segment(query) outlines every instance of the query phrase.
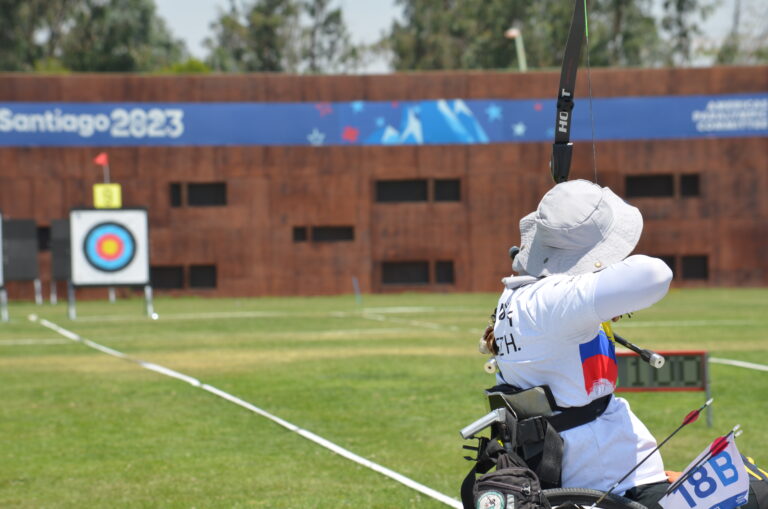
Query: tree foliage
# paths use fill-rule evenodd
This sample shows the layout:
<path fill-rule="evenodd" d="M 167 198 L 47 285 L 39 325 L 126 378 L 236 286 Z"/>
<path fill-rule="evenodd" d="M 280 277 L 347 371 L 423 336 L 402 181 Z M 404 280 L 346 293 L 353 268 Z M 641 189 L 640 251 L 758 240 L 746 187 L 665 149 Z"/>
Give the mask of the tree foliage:
<path fill-rule="evenodd" d="M 693 39 L 702 34 L 701 23 L 708 17 L 714 7 L 712 0 L 663 0 L 664 15 L 661 19 L 661 26 L 668 36 L 668 51 L 666 55 L 666 62 L 671 65 L 687 65 L 692 62 L 693 52 Z"/>
<path fill-rule="evenodd" d="M 359 51 L 351 42 L 350 36 L 343 19 L 341 8 L 331 9 L 329 0 L 305 0 L 300 3 L 303 13 L 307 16 L 309 23 L 303 30 L 301 54 L 307 71 L 313 73 L 343 72 L 355 67 L 358 62 Z"/>
<path fill-rule="evenodd" d="M 60 51 L 60 42 L 77 0 L 0 0 L 0 70 L 13 71 L 29 71 L 38 67 L 38 62 L 55 59 Z"/>
<path fill-rule="evenodd" d="M 189 58 L 183 43 L 175 38 L 156 11 L 155 0 L 0 0 L 0 71 L 34 71 L 57 72 L 82 71 L 141 72 L 286 72 L 331 73 L 355 71 L 369 53 L 386 54 L 394 70 L 498 69 L 519 67 L 514 41 L 503 37 L 507 28 L 517 27 L 524 37 L 528 67 L 535 68 L 557 68 L 561 64 L 574 4 L 581 6 L 581 0 L 395 0 L 401 12 L 383 39 L 371 47 L 353 45 L 338 0 L 231 0 L 211 23 L 211 36 L 204 42 L 208 52 L 204 62 Z M 635 66 L 690 65 L 706 55 L 717 64 L 750 64 L 768 61 L 768 31 L 765 27 L 768 5 L 764 0 L 733 0 L 733 27 L 722 42 L 707 42 L 702 26 L 718 0 L 587 0 L 589 27 L 588 55 L 593 66 Z M 661 7 L 661 13 L 654 13 L 653 6 Z"/>
<path fill-rule="evenodd" d="M 180 61 L 184 55 L 184 44 L 173 38 L 162 19 L 156 15 L 154 0 L 85 0 L 78 5 L 73 17 L 73 26 L 63 39 L 61 60 L 66 67 L 74 71 L 119 71 L 123 72 L 150 71 L 170 66 Z"/>
<path fill-rule="evenodd" d="M 229 9 L 220 13 L 218 18 L 212 23 L 213 37 L 207 39 L 205 44 L 209 51 L 207 62 L 213 69 L 226 72 L 284 71 L 290 68 L 295 58 L 292 52 L 293 33 L 298 13 L 298 6 L 294 0 L 263 0 L 246 5 L 230 0 Z"/>
<path fill-rule="evenodd" d="M 331 0 L 258 0 L 247 2 L 230 1 L 229 7 L 210 25 L 215 35 L 205 42 L 210 53 L 207 60 L 212 68 L 222 71 L 237 72 L 269 71 L 276 72 L 284 71 L 317 73 L 342 72 L 354 67 L 358 59 L 359 49 L 352 44 L 340 8 L 331 8 Z"/>
<path fill-rule="evenodd" d="M 392 65 L 397 70 L 460 69 L 483 69 L 517 67 L 518 63 L 513 42 L 502 37 L 510 26 L 518 27 L 524 36 L 527 60 L 530 67 L 539 68 L 556 67 L 560 65 L 574 7 L 574 1 L 556 0 L 486 0 L 479 2 L 468 0 L 396 0 L 404 15 L 393 26 L 385 41 L 392 54 Z M 603 66 L 625 66 L 658 65 L 664 60 L 664 49 L 652 10 L 652 0 L 591 0 L 588 5 L 590 63 Z M 690 22 L 687 11 L 677 29 L 678 51 L 684 51 L 686 34 L 695 32 L 697 25 Z M 705 10 L 705 5 L 700 0 L 675 0 L 690 3 L 680 8 Z"/>
<path fill-rule="evenodd" d="M 162 19 L 157 15 L 154 0 L 0 0 L 0 69 L 10 71 L 50 70 L 63 71 L 107 71 L 122 72 L 151 71 L 170 66 L 181 61 L 186 54 L 183 43 L 173 38 Z"/>
<path fill-rule="evenodd" d="M 720 64 L 754 64 L 768 62 L 768 26 L 764 23 L 768 16 L 768 4 L 760 0 L 735 0 L 733 7 L 732 24 L 729 32 L 720 46 L 712 51 L 715 56 L 715 63 Z"/>

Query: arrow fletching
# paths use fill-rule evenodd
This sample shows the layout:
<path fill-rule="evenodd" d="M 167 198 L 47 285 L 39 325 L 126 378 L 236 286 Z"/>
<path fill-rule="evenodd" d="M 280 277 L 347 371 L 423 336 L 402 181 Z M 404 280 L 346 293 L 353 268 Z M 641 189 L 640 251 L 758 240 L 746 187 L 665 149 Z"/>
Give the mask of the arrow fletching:
<path fill-rule="evenodd" d="M 701 411 L 712 404 L 714 398 L 710 398 L 698 409 L 690 412 L 683 420 L 682 425 L 683 426 L 690 424 L 696 421 L 699 416 Z"/>
<path fill-rule="evenodd" d="M 710 456 L 715 456 L 719 454 L 726 449 L 729 443 L 727 437 L 719 437 L 713 441 L 710 447 Z"/>
<path fill-rule="evenodd" d="M 700 414 L 700 410 L 694 410 L 689 413 L 684 419 L 682 423 L 682 425 L 687 425 L 692 423 L 696 421 L 698 418 Z"/>

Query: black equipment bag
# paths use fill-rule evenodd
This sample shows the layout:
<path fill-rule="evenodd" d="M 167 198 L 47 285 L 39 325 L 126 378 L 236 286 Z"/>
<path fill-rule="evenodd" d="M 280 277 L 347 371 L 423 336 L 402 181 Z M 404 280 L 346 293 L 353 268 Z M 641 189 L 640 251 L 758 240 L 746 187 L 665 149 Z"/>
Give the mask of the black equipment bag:
<path fill-rule="evenodd" d="M 543 493 L 538 477 L 517 454 L 505 450 L 495 441 L 489 443 L 483 458 L 467 477 L 462 485 L 461 497 L 465 509 L 550 509 L 550 505 Z M 477 468 L 485 468 L 495 463 L 496 469 L 475 479 Z"/>
<path fill-rule="evenodd" d="M 499 395 L 524 395 L 525 391 L 506 383 L 487 390 L 492 408 L 503 406 L 507 408 L 506 422 L 492 424 L 490 439 L 482 438 L 477 449 L 478 453 L 477 462 L 462 483 L 461 494 L 465 508 L 475 507 L 471 502 L 477 500 L 478 487 L 482 481 L 489 486 L 498 486 L 509 480 L 508 491 L 521 494 L 523 485 L 530 484 L 535 500 L 535 490 L 559 488 L 561 483 L 563 440 L 559 432 L 591 422 L 604 412 L 610 401 L 611 395 L 600 398 L 583 407 L 563 408 L 557 406 L 548 386 L 540 386 L 535 398 L 546 397 L 547 404 L 532 404 L 533 408 L 549 407 L 548 416 L 535 416 L 511 405 L 514 401 L 492 398 Z M 498 475 L 498 460 L 504 456 L 504 465 L 514 465 L 529 472 L 535 479 L 535 484 L 525 483 L 521 477 L 529 475 L 518 472 L 508 477 Z M 489 495 L 488 504 L 496 496 L 506 504 L 507 492 L 488 488 L 488 492 L 497 492 L 501 495 Z M 495 464 L 497 471 L 486 475 Z M 477 479 L 475 474 L 485 474 Z"/>

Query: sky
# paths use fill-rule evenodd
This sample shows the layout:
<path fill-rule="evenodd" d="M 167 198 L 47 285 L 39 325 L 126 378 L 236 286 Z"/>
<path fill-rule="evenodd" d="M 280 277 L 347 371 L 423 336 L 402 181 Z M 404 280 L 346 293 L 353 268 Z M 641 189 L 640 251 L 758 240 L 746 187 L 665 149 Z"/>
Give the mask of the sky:
<path fill-rule="evenodd" d="M 159 13 L 167 22 L 174 35 L 183 39 L 192 55 L 201 59 L 207 54 L 202 42 L 210 33 L 209 25 L 216 16 L 219 9 L 226 9 L 230 0 L 155 0 Z M 336 5 L 340 5 L 343 11 L 344 18 L 354 43 L 370 43 L 380 38 L 381 33 L 388 29 L 399 14 L 399 9 L 393 0 L 336 0 Z M 704 31 L 716 40 L 721 39 L 730 27 L 734 0 L 715 0 L 718 6 L 713 14 L 704 25 Z M 373 61 L 361 71 L 367 73 L 389 72 L 387 64 L 382 61 Z M 661 0 L 654 0 L 656 7 L 660 10 Z"/>

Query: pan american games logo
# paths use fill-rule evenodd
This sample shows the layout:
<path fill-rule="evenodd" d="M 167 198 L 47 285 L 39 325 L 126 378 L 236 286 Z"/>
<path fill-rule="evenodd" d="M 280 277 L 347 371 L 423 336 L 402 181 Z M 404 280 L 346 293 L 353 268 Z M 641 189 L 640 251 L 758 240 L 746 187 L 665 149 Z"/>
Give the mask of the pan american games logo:
<path fill-rule="evenodd" d="M 112 222 L 103 222 L 92 227 L 86 235 L 83 244 L 83 251 L 87 262 L 96 269 L 105 272 L 117 272 L 127 267 L 133 259 L 136 253 L 136 243 L 134 237 L 126 227 L 118 223 Z"/>

